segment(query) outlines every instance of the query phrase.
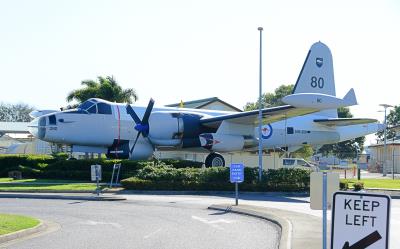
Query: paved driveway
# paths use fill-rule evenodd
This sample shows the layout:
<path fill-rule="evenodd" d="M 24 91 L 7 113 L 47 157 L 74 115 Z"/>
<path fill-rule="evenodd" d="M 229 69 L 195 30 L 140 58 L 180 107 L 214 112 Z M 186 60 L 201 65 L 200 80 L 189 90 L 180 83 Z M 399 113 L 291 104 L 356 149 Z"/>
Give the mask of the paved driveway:
<path fill-rule="evenodd" d="M 266 221 L 250 217 L 217 211 L 207 210 L 207 205 L 200 201 L 196 203 L 185 202 L 177 198 L 165 198 L 161 201 L 155 201 L 158 197 L 150 196 L 148 200 L 134 198 L 129 201 L 117 202 L 101 202 L 27 199 L 0 199 L 0 213 L 12 213 L 30 215 L 59 224 L 59 230 L 34 238 L 0 246 L 4 248 L 58 248 L 169 248 L 173 249 L 195 248 L 277 248 L 277 242 L 279 238 L 279 230 L 276 225 Z"/>

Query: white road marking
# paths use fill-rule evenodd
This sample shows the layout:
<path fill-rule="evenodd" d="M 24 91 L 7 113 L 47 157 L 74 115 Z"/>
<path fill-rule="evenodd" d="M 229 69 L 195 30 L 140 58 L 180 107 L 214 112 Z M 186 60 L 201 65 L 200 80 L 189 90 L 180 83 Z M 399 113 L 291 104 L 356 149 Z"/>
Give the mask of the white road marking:
<path fill-rule="evenodd" d="M 147 239 L 154 235 L 162 230 L 160 227 L 159 229 L 145 236 L 144 235 L 144 239 Z"/>
<path fill-rule="evenodd" d="M 230 224 L 236 222 L 233 220 L 227 220 L 223 219 L 213 220 L 208 221 L 207 219 L 195 216 L 192 216 L 193 219 L 198 220 L 204 223 L 208 224 L 212 224 L 223 223 Z"/>
<path fill-rule="evenodd" d="M 120 223 L 106 222 L 100 222 L 96 221 L 88 220 L 89 221 L 81 222 L 79 224 L 95 226 L 98 225 L 109 225 L 114 227 L 118 229 L 122 229 L 122 225 L 118 224 Z"/>
<path fill-rule="evenodd" d="M 216 224 L 221 223 L 230 224 L 236 222 L 232 220 L 219 219 L 217 220 L 207 220 L 207 219 L 196 216 L 192 216 L 192 219 L 197 220 L 205 224 L 207 224 L 215 228 L 221 230 L 225 230 L 220 226 Z"/>

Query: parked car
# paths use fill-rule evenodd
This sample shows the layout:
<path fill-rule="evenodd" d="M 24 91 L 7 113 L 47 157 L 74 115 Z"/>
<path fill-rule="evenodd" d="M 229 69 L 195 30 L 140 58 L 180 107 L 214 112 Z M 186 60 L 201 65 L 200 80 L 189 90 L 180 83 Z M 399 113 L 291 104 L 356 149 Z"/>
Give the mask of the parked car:
<path fill-rule="evenodd" d="M 283 158 L 283 167 L 286 168 L 300 168 L 309 170 L 314 171 L 319 171 L 319 170 L 318 166 L 312 163 L 307 161 L 302 158 Z"/>

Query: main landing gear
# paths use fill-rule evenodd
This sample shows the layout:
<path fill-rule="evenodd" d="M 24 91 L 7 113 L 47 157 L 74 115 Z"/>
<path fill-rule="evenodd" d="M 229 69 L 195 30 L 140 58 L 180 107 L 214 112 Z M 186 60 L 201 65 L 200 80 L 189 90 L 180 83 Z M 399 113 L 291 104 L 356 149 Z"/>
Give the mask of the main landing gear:
<path fill-rule="evenodd" d="M 225 161 L 222 155 L 218 153 L 212 152 L 214 153 L 211 153 L 206 157 L 205 164 L 206 167 L 221 167 L 225 166 Z"/>

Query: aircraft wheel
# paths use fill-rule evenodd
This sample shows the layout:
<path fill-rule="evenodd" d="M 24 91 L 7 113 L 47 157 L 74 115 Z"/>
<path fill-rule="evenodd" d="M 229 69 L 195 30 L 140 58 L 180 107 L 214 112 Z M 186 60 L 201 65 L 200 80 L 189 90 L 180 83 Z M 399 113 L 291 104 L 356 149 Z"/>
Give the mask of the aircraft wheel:
<path fill-rule="evenodd" d="M 217 153 L 212 153 L 208 155 L 205 161 L 205 166 L 208 167 L 221 167 L 225 166 L 225 161 L 222 155 L 221 155 Z"/>

